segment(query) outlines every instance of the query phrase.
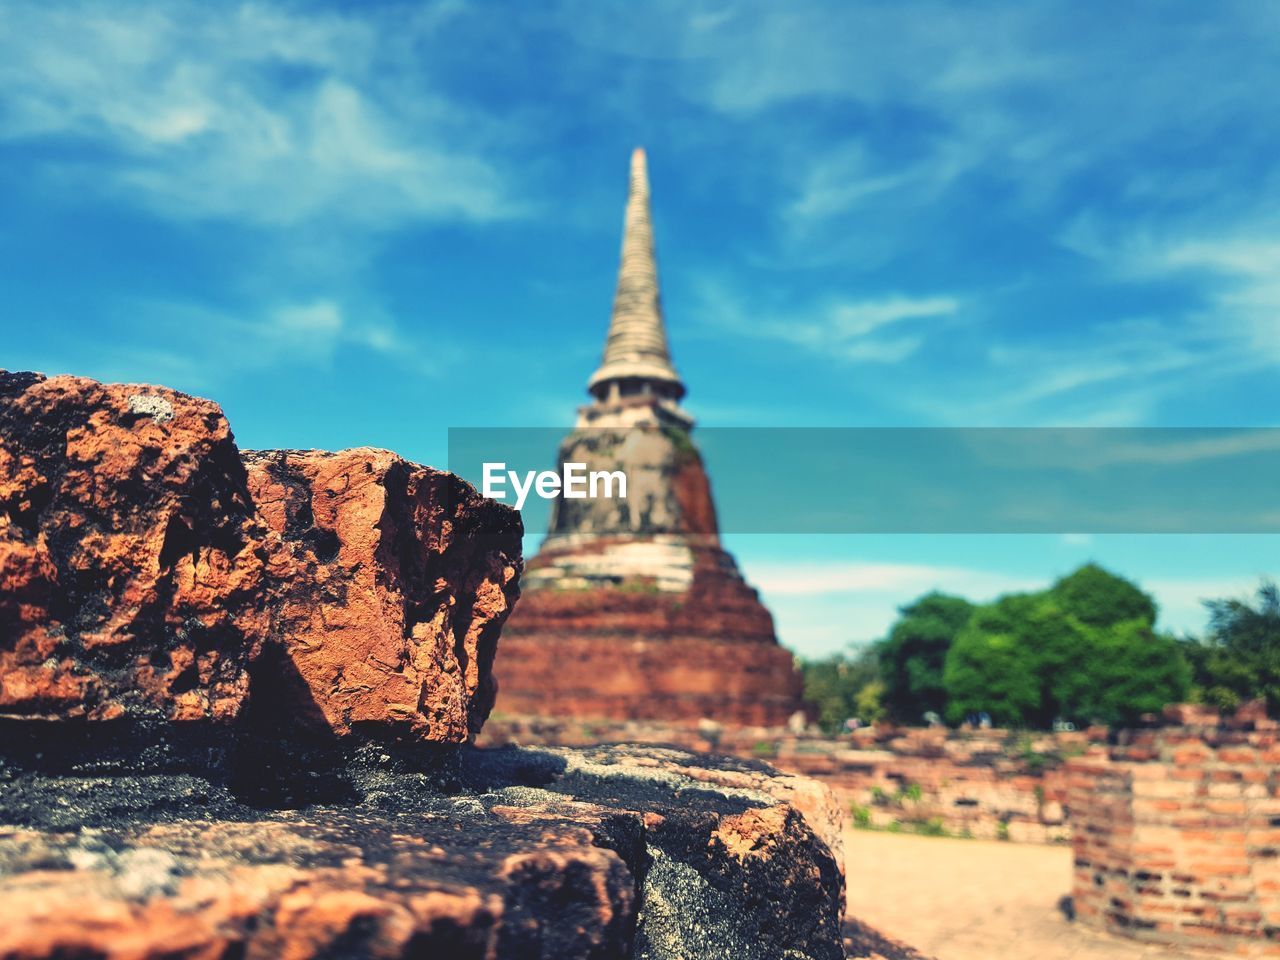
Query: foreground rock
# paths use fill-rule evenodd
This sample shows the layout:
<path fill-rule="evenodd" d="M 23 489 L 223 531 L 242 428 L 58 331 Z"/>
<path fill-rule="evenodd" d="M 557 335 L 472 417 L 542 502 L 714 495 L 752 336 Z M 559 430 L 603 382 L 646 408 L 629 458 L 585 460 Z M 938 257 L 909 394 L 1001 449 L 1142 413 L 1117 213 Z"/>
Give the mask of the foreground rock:
<path fill-rule="evenodd" d="M 0 718 L 126 720 L 132 725 L 173 721 L 229 722 L 241 717 L 252 686 L 262 689 L 251 718 L 254 735 L 399 738 L 454 748 L 478 732 L 496 696 L 492 667 L 498 632 L 518 593 L 521 527 L 516 512 L 482 498 L 458 478 L 369 447 L 341 452 L 283 451 L 247 454 L 248 471 L 218 405 L 157 386 L 103 385 L 86 379 L 0 372 Z"/>
<path fill-rule="evenodd" d="M 498 633 L 516 597 L 521 528 L 516 513 L 480 495 L 456 476 L 410 463 L 387 451 L 362 448 L 334 453 L 315 451 L 271 451 L 246 453 L 250 490 L 262 516 L 277 537 L 271 557 L 270 633 L 285 665 L 274 695 L 283 697 L 272 714 L 284 722 L 304 723 L 342 737 L 357 727 L 438 743 L 464 743 L 478 731 L 493 705 L 496 688 L 492 673 Z"/>
<path fill-rule="evenodd" d="M 357 801 L 273 812 L 245 806 L 216 777 L 194 771 L 71 778 L 8 762 L 0 807 L 0 909 L 0 956 L 12 958 L 313 957 L 588 958 L 841 958 L 842 880 L 838 858 L 793 803 L 811 787 L 758 765 L 661 750 L 612 747 L 592 750 L 472 750 L 464 758 L 451 789 L 387 757 L 365 759 Z"/>
<path fill-rule="evenodd" d="M 266 636 L 265 529 L 256 513 L 227 421 L 216 404 L 159 387 L 100 384 L 83 378 L 0 373 L 0 716 L 107 719 L 120 717 L 225 721 L 236 718 L 248 692 L 250 664 Z"/>

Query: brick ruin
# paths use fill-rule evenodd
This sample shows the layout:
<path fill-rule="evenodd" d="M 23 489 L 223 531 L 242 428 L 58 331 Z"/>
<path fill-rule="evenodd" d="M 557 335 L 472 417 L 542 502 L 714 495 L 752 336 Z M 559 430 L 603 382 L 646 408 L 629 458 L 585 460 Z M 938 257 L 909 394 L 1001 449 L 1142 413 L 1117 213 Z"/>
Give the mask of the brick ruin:
<path fill-rule="evenodd" d="M 844 738 L 773 728 L 644 721 L 612 721 L 498 716 L 485 727 L 484 742 L 574 746 L 606 742 L 651 742 L 769 762 L 779 769 L 817 779 L 831 789 L 857 826 L 1033 843 L 1068 842 L 1071 837 L 1064 761 L 1106 738 L 1107 729 L 1030 735 L 1001 729 L 954 731 L 943 728 L 866 728 Z"/>
<path fill-rule="evenodd" d="M 694 419 L 679 405 L 686 389 L 671 360 L 661 308 L 649 208 L 649 189 L 645 154 L 639 149 L 633 154 L 619 277 L 602 363 L 587 383 L 592 402 L 580 408 L 575 426 L 559 448 L 559 463 L 586 463 L 589 470 L 624 471 L 629 484 L 626 499 L 563 499 L 556 501 L 548 535 L 522 580 L 523 599 L 505 631 L 497 669 L 502 715 L 688 721 L 710 718 L 724 724 L 782 726 L 802 707 L 802 682 L 790 653 L 779 645 L 771 616 L 720 542 L 715 507 L 703 461 L 691 438 Z"/>
<path fill-rule="evenodd" d="M 1119 734 L 1116 743 L 1069 762 L 1067 802 L 1075 826 L 1073 904 L 1080 922 L 1141 941 L 1173 947 L 1191 947 L 1248 956 L 1280 956 L 1280 748 L 1275 721 L 1267 719 L 1259 704 L 1251 704 L 1227 720 L 1204 708 L 1170 707 L 1160 725 Z"/>

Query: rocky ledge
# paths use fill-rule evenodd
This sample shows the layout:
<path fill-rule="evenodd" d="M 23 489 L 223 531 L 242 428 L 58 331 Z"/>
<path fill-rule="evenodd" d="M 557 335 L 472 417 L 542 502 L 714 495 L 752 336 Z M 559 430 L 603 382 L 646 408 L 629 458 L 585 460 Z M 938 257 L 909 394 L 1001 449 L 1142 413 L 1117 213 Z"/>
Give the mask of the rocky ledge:
<path fill-rule="evenodd" d="M 447 777 L 378 748 L 353 763 L 356 798 L 275 810 L 247 804 L 225 783 L 195 770 L 101 775 L 81 764 L 55 773 L 6 763 L 0 813 L 0 955 L 7 958 L 336 957 L 561 958 L 841 958 L 841 871 L 832 843 L 839 834 L 817 835 L 796 803 L 823 797 L 808 781 L 778 775 L 760 766 L 667 750 L 610 747 L 585 750 L 466 750 Z M 829 824 L 835 808 L 814 811 Z"/>
<path fill-rule="evenodd" d="M 824 787 L 756 764 L 660 748 L 476 749 L 470 745 L 494 702 L 493 663 L 500 629 L 518 593 L 520 518 L 453 477 L 379 450 L 240 452 L 216 404 L 160 388 L 0 372 L 0 917 L 0 958 L 456 957 L 461 958 L 836 958 L 844 956 L 839 811 Z"/>

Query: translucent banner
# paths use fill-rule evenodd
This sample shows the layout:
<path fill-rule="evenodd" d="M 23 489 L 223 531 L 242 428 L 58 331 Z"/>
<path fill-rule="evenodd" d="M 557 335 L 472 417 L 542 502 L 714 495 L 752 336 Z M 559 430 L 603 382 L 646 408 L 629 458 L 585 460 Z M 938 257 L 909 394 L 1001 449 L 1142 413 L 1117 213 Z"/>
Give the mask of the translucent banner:
<path fill-rule="evenodd" d="M 557 522 L 562 530 L 680 532 L 717 525 L 722 533 L 1280 533 L 1280 429 L 1132 428 L 853 429 L 849 428 L 706 428 L 687 433 L 671 426 L 624 429 L 454 428 L 449 433 L 449 469 L 508 504 L 520 503 L 527 531 L 537 534 Z M 619 472 L 628 477 L 621 497 L 618 482 L 597 483 L 591 495 L 591 475 Z M 714 499 L 714 514 L 698 516 Z M 709 477 L 710 497 L 701 490 Z"/>

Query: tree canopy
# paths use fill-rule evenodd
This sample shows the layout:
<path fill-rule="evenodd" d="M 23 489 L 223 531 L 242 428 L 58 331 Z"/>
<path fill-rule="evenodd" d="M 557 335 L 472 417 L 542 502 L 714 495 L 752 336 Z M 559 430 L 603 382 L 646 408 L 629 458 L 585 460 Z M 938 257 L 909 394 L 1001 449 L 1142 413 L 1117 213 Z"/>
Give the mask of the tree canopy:
<path fill-rule="evenodd" d="M 1245 701 L 1257 697 L 1266 698 L 1269 713 L 1280 717 L 1280 639 L 1280 591 L 1274 581 L 1264 580 L 1252 600 L 1232 598 L 1205 601 L 1209 616 L 1209 631 L 1204 643 L 1191 642 L 1184 646 L 1194 666 L 1196 687 L 1203 700 L 1225 710 L 1233 710 Z"/>
<path fill-rule="evenodd" d="M 1190 689 L 1191 670 L 1178 642 L 1153 630 L 1157 610 L 1153 599 L 1130 582 L 1092 563 L 1057 581 L 1047 591 L 1006 596 L 977 609 L 949 651 L 944 679 L 948 695 L 947 718 L 955 724 L 974 713 L 987 712 L 997 724 L 1044 728 L 1060 720 L 1075 723 L 1130 723 L 1143 713 L 1157 711 L 1167 703 L 1185 699 Z"/>
<path fill-rule="evenodd" d="M 902 723 L 920 723 L 931 710 L 955 725 L 984 712 L 998 725 L 1046 729 L 1057 721 L 1125 725 L 1172 702 L 1199 699 L 1229 710 L 1254 697 L 1265 696 L 1273 714 L 1280 710 L 1280 588 L 1265 580 L 1254 598 L 1207 600 L 1210 622 L 1207 638 L 1177 640 L 1156 630 L 1157 608 L 1154 599 L 1132 582 L 1090 562 L 1041 591 L 1006 595 L 986 604 L 974 604 L 963 598 L 933 591 L 902 607 L 886 637 L 869 649 L 805 664 L 806 696 L 820 707 L 824 725 L 835 731 L 848 716 L 873 721 L 883 712 Z"/>
<path fill-rule="evenodd" d="M 802 667 L 805 699 L 817 707 L 819 724 L 830 732 L 840 732 L 846 719 L 856 717 L 870 724 L 883 718 L 884 712 L 880 702 L 883 689 L 880 669 L 874 650 L 844 654 L 837 654 L 818 660 L 806 661 Z"/>
<path fill-rule="evenodd" d="M 931 711 L 941 714 L 946 710 L 947 696 L 943 675 L 947 652 L 956 637 L 969 621 L 974 608 L 970 602 L 959 597 L 933 592 L 900 609 L 900 617 L 891 629 L 887 638 L 878 644 L 877 651 L 884 688 L 883 703 L 889 713 L 902 722 L 918 723 L 926 712 Z"/>
<path fill-rule="evenodd" d="M 1088 563 L 1058 580 L 1048 591 L 1063 611 L 1086 625 L 1102 627 L 1129 620 L 1141 621 L 1152 627 L 1158 614 L 1154 599 L 1130 581 L 1111 572 L 1094 563 Z"/>

